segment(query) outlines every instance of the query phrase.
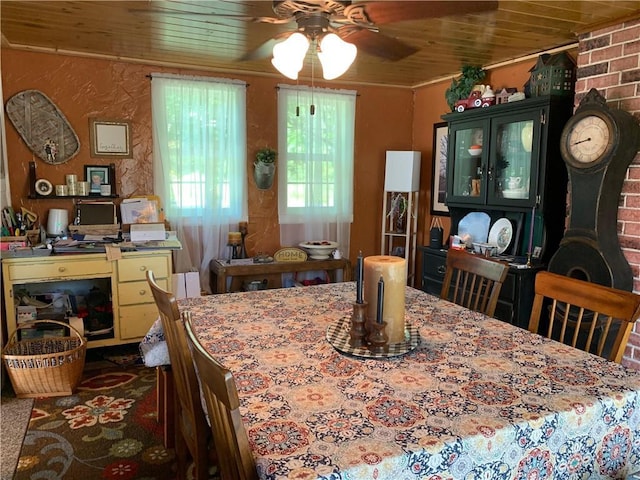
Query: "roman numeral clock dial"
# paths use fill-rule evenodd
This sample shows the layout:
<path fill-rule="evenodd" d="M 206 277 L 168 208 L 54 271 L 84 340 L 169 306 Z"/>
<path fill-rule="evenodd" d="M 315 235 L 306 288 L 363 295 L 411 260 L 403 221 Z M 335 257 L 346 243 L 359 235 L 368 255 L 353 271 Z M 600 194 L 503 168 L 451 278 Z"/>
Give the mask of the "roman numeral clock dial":
<path fill-rule="evenodd" d="M 610 127 L 604 119 L 595 115 L 590 115 L 580 119 L 569 133 L 567 141 L 567 146 L 575 160 L 583 164 L 590 164 L 602 157 L 612 146 L 612 137 L 610 134 Z"/>

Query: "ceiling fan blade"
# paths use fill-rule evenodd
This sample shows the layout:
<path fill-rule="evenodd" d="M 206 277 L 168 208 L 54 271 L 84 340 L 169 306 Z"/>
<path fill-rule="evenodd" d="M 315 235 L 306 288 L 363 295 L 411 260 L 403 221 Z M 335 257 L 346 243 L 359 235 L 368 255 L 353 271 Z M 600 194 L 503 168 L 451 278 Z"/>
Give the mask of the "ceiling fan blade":
<path fill-rule="evenodd" d="M 368 54 L 392 61 L 399 61 L 417 52 L 418 49 L 396 39 L 367 29 L 359 28 L 352 28 L 348 25 L 337 29 L 338 35 L 347 42 L 355 44 L 358 49 Z"/>
<path fill-rule="evenodd" d="M 278 34 L 266 41 L 262 44 L 256 48 L 244 54 L 240 59 L 240 61 L 245 61 L 262 60 L 268 58 L 272 56 L 273 48 L 276 44 L 284 40 L 294 32 L 284 32 Z"/>
<path fill-rule="evenodd" d="M 375 1 L 353 4 L 345 8 L 344 16 L 348 18 L 358 18 L 362 16 L 362 20 L 379 25 L 408 20 L 443 17 L 450 15 L 459 15 L 489 11 L 497 9 L 499 1 L 486 1 L 482 0 L 474 1 L 435 1 Z"/>

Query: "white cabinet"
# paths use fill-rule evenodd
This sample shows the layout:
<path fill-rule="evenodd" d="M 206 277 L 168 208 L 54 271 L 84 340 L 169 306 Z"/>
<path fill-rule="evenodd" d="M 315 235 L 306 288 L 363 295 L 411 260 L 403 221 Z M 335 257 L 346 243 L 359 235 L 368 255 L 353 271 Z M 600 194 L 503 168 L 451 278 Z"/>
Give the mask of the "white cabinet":
<path fill-rule="evenodd" d="M 71 310 L 74 316 L 91 303 L 90 297 L 101 297 L 104 305 L 109 305 L 95 321 L 99 325 L 93 326 L 87 317 L 84 323 L 89 347 L 116 345 L 140 341 L 158 316 L 158 312 L 146 280 L 146 272 L 152 270 L 161 288 L 171 289 L 172 258 L 170 249 L 123 253 L 121 259 L 109 261 L 104 254 L 54 255 L 47 257 L 2 259 L 3 291 L 5 303 L 8 337 L 15 331 L 17 323 L 16 307 L 22 295 L 35 297 L 46 292 L 61 293 L 75 300 L 65 307 Z M 107 330 L 104 334 L 91 335 L 92 328 Z M 38 317 L 47 318 L 46 308 L 38 309 Z"/>

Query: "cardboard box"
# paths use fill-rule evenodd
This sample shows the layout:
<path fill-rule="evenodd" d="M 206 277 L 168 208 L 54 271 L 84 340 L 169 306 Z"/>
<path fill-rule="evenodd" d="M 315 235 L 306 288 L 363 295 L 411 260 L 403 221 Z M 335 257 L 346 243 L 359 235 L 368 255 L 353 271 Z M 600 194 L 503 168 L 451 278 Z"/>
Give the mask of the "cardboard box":
<path fill-rule="evenodd" d="M 188 272 L 184 273 L 172 274 L 172 291 L 176 299 L 198 297 L 201 295 L 199 274 L 198 272 Z"/>

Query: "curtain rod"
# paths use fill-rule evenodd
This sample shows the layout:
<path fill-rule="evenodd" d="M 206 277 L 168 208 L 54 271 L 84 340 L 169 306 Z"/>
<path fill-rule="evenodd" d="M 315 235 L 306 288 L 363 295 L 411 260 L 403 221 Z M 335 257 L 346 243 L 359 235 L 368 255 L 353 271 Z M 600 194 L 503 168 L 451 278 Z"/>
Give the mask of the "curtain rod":
<path fill-rule="evenodd" d="M 200 76 L 186 75 L 166 73 L 153 73 L 145 75 L 146 78 L 153 80 L 154 77 L 158 78 L 175 79 L 209 82 L 220 83 L 233 84 L 249 86 L 247 82 L 240 80 L 221 77 L 212 77 Z"/>

